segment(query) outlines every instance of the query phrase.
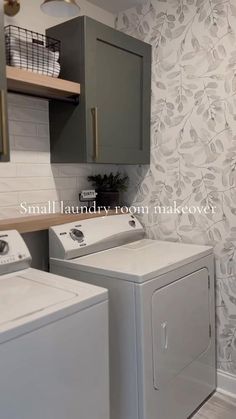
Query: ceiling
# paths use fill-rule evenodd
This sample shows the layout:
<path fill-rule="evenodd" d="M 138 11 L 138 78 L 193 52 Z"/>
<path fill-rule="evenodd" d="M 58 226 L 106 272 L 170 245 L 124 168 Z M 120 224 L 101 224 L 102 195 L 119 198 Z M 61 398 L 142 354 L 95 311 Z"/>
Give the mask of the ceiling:
<path fill-rule="evenodd" d="M 137 5 L 144 4 L 148 1 L 146 0 L 87 0 L 90 2 L 108 11 L 113 13 L 117 13 L 121 11 L 123 11 Z"/>

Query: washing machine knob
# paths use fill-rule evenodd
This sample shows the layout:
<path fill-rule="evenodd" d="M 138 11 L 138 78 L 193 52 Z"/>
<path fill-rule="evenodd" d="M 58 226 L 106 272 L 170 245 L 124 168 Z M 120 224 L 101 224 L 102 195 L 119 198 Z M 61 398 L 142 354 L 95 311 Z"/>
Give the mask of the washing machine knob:
<path fill-rule="evenodd" d="M 9 247 L 8 243 L 4 240 L 0 240 L 0 255 L 4 255 L 8 253 L 9 249 Z"/>
<path fill-rule="evenodd" d="M 84 235 L 82 231 L 78 229 L 71 229 L 70 234 L 71 238 L 76 241 L 81 242 L 84 240 Z"/>

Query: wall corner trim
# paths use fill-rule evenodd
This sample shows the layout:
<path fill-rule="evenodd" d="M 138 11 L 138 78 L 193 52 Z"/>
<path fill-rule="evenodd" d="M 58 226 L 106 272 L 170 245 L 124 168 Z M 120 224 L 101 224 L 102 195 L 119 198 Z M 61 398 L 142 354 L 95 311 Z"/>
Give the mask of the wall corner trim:
<path fill-rule="evenodd" d="M 236 375 L 220 370 L 217 370 L 217 391 L 221 393 L 225 394 L 232 397 L 236 397 Z"/>

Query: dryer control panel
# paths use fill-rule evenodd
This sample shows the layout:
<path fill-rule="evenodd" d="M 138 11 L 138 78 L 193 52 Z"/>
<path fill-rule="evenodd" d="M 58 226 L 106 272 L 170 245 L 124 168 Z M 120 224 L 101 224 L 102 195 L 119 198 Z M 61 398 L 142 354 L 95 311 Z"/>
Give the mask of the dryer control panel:
<path fill-rule="evenodd" d="M 31 262 L 31 257 L 28 249 L 22 237 L 17 231 L 13 230 L 7 231 L 0 231 L 0 275 L 17 271 L 25 269 L 29 267 Z"/>
<path fill-rule="evenodd" d="M 142 226 L 138 220 L 132 215 L 124 214 L 126 215 L 113 215 L 109 216 L 92 218 L 58 226 L 51 227 L 49 231 L 49 240 L 50 258 L 71 259 L 108 249 L 114 247 L 122 245 L 126 243 L 138 240 L 143 238 L 145 234 Z"/>

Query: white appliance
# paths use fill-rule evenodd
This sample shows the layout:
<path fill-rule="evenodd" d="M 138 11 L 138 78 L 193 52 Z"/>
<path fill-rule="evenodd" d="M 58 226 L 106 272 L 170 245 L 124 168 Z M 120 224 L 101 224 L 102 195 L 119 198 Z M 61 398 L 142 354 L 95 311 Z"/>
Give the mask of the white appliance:
<path fill-rule="evenodd" d="M 101 288 L 71 280 L 30 268 L 31 257 L 27 248 L 19 233 L 15 231 L 0 232 L 0 419 L 109 419 L 109 372 L 108 349 L 108 299 L 107 291 Z"/>
<path fill-rule="evenodd" d="M 149 240 L 144 238 L 144 230 L 136 218 L 127 214 L 100 218 L 96 218 L 54 227 L 50 229 L 50 263 L 52 272 L 82 281 L 109 288 L 110 339 L 111 419 L 187 419 L 215 389 L 216 368 L 215 361 L 214 259 L 211 247 Z"/>

